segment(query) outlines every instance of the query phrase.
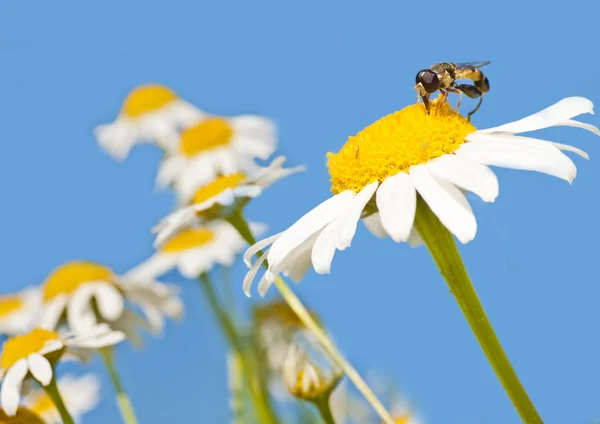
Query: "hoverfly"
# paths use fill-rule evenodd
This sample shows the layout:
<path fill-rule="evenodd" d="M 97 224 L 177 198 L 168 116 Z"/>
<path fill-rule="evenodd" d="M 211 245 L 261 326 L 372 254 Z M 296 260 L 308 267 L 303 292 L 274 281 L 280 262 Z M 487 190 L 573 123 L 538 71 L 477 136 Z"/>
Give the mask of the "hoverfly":
<path fill-rule="evenodd" d="M 430 113 L 429 97 L 438 90 L 443 94 L 445 100 L 448 92 L 457 93 L 460 95 L 456 108 L 459 108 L 463 93 L 470 98 L 480 98 L 479 102 L 475 108 L 468 115 L 468 120 L 478 110 L 482 102 L 483 95 L 489 91 L 490 87 L 488 78 L 478 69 L 489 64 L 489 60 L 482 62 L 475 62 L 459 63 L 441 62 L 434 65 L 430 68 L 419 71 L 416 76 L 416 84 L 415 88 L 423 101 L 428 114 Z M 469 84 L 456 84 L 456 80 L 469 79 L 473 81 L 473 85 Z"/>

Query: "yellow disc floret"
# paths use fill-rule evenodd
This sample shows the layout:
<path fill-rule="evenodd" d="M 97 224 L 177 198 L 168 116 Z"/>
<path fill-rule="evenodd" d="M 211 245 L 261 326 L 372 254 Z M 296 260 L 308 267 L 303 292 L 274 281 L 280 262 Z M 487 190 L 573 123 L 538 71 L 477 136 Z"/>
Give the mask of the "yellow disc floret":
<path fill-rule="evenodd" d="M 19 406 L 15 415 L 11 416 L 6 415 L 4 411 L 0 410 L 0 424 L 45 424 L 43 420 L 35 413 L 24 407 Z"/>
<path fill-rule="evenodd" d="M 184 155 L 191 156 L 229 144 L 233 134 L 233 130 L 229 124 L 225 119 L 217 118 L 210 118 L 184 131 L 181 135 L 181 150 Z"/>
<path fill-rule="evenodd" d="M 29 333 L 24 335 L 14 337 L 5 342 L 3 346 L 1 359 L 0 360 L 0 368 L 5 370 L 13 365 L 21 359 L 26 358 L 31 354 L 40 352 L 48 341 L 55 340 L 61 340 L 58 334 L 52 331 L 36 328 Z"/>
<path fill-rule="evenodd" d="M 69 294 L 75 291 L 81 285 L 88 282 L 100 281 L 111 282 L 114 278 L 114 274 L 112 270 L 107 267 L 92 262 L 80 261 L 66 263 L 54 270 L 46 280 L 44 284 L 44 301 L 49 300 L 60 294 Z"/>
<path fill-rule="evenodd" d="M 122 106 L 122 113 L 129 118 L 135 118 L 146 113 L 155 111 L 160 109 L 177 99 L 177 95 L 173 91 L 166 87 L 159 85 L 143 85 L 132 90 L 126 98 Z"/>
<path fill-rule="evenodd" d="M 13 295 L 4 296 L 0 297 L 0 318 L 8 315 L 19 310 L 23 305 L 23 301 L 19 296 Z"/>
<path fill-rule="evenodd" d="M 349 189 L 358 192 L 367 185 L 375 181 L 383 182 L 386 178 L 401 172 L 407 172 L 411 166 L 421 164 L 440 156 L 453 153 L 465 140 L 465 136 L 475 131 L 475 127 L 457 112 L 451 109 L 450 104 L 434 100 L 431 104 L 431 115 L 426 114 L 423 104 L 412 105 L 380 119 L 367 127 L 355 136 L 351 136 L 338 153 L 328 153 L 328 166 L 331 177 L 332 192 L 336 194 Z"/>
<path fill-rule="evenodd" d="M 214 237 L 214 234 L 207 228 L 198 227 L 196 228 L 189 228 L 181 231 L 164 244 L 161 249 L 164 252 L 171 253 L 178 252 L 204 245 L 211 241 Z"/>
<path fill-rule="evenodd" d="M 236 173 L 225 176 L 220 176 L 212 182 L 201 188 L 195 193 L 193 201 L 194 204 L 199 204 L 221 193 L 227 189 L 232 189 L 236 187 L 247 178 L 244 174 Z"/>

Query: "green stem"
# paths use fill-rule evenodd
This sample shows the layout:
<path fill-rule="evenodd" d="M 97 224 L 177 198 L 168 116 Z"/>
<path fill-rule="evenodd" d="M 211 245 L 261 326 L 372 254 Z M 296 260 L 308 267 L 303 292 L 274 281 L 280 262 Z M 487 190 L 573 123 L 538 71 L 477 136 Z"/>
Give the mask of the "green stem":
<path fill-rule="evenodd" d="M 466 270 L 452 234 L 442 224 L 423 199 L 419 195 L 415 223 L 416 228 L 423 240 L 468 322 L 486 356 L 507 394 L 524 423 L 544 423 L 521 383 L 499 341 L 488 318 Z"/>
<path fill-rule="evenodd" d="M 340 367 L 378 414 L 385 424 L 394 424 L 393 418 L 357 371 L 343 356 L 320 325 L 315 320 L 299 299 L 280 276 L 276 276 L 275 284 L 284 299 L 296 314 L 303 324 L 317 339 L 322 346 L 331 357 Z M 241 209 L 239 209 L 226 219 L 230 222 L 249 245 L 254 245 L 256 241 L 244 217 Z M 265 260 L 264 264 L 268 269 L 268 264 Z M 261 251 L 256 254 L 261 256 Z"/>
<path fill-rule="evenodd" d="M 105 347 L 98 350 L 108 372 L 110 378 L 116 393 L 117 403 L 124 423 L 129 424 L 137 424 L 137 419 L 131 402 L 123 386 L 117 371 L 114 365 L 112 354 L 112 347 Z"/>
<path fill-rule="evenodd" d="M 256 380 L 251 367 L 246 357 L 243 353 L 244 350 L 242 344 L 235 328 L 228 316 L 223 310 L 221 306 L 207 274 L 200 275 L 200 285 L 204 292 L 214 316 L 218 321 L 229 343 L 232 347 L 239 355 L 242 371 L 248 387 L 250 395 L 255 406 L 260 422 L 267 424 L 277 424 L 278 421 L 267 397 L 267 393 L 256 389 Z"/>
<path fill-rule="evenodd" d="M 64 424 L 74 424 L 74 421 L 67 409 L 61 396 L 58 389 L 55 377 L 53 375 L 51 382 L 47 386 L 43 386 L 46 393 L 50 398 L 52 400 L 58 411 Z"/>
<path fill-rule="evenodd" d="M 325 424 L 336 424 L 329 404 L 329 400 L 330 396 L 328 395 L 314 401 L 313 402 L 317 408 Z"/>

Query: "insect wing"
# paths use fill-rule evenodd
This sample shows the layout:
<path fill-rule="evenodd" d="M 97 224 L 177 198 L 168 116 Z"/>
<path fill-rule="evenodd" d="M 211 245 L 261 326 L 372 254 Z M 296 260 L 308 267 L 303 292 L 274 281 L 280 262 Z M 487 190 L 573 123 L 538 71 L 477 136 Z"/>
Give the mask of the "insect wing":
<path fill-rule="evenodd" d="M 479 62 L 472 62 L 456 63 L 455 65 L 457 70 L 466 69 L 470 69 L 474 68 L 476 69 L 481 68 L 491 63 L 490 61 L 483 61 Z"/>

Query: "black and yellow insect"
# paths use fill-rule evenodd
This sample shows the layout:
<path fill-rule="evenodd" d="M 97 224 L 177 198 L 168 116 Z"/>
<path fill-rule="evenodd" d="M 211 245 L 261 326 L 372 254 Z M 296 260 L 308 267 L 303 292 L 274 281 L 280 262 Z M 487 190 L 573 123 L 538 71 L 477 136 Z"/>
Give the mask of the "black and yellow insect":
<path fill-rule="evenodd" d="M 459 63 L 441 62 L 434 65 L 428 69 L 424 69 L 418 72 L 416 76 L 416 84 L 415 88 L 423 101 L 428 113 L 430 112 L 429 97 L 435 92 L 439 90 L 445 98 L 448 92 L 457 93 L 460 95 L 457 105 L 457 109 L 462 99 L 462 93 L 471 98 L 480 98 L 479 102 L 475 108 L 468 115 L 468 120 L 478 110 L 482 102 L 483 95 L 489 91 L 490 87 L 488 78 L 482 72 L 479 68 L 488 65 L 489 61 L 475 62 Z M 474 85 L 468 84 L 457 84 L 455 80 L 468 79 L 472 80 Z"/>

